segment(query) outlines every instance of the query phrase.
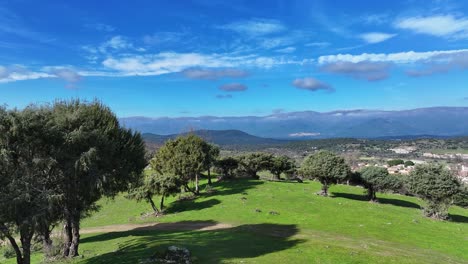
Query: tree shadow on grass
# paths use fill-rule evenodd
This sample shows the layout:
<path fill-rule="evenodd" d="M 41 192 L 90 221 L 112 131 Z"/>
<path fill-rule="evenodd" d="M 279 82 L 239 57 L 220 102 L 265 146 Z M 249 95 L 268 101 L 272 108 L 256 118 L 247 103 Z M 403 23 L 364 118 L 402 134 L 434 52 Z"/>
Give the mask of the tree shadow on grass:
<path fill-rule="evenodd" d="M 450 221 L 454 222 L 463 223 L 468 223 L 468 217 L 466 216 L 451 214 L 449 214 L 449 217 Z"/>
<path fill-rule="evenodd" d="M 126 264 L 141 263 L 150 258 L 158 252 L 162 252 L 168 247 L 174 245 L 184 247 L 190 250 L 192 254 L 196 259 L 196 263 L 219 263 L 233 259 L 245 259 L 258 257 L 263 255 L 289 249 L 305 241 L 291 238 L 298 233 L 297 225 L 263 224 L 254 224 L 221 229 L 196 231 L 140 230 L 93 235 L 82 239 L 84 256 L 83 263 L 91 264 L 104 263 L 121 263 Z M 90 257 L 86 256 L 97 254 L 93 250 L 100 247 L 100 245 L 115 245 L 115 249 L 110 252 Z M 213 221 L 207 225 L 217 223 Z M 92 242 L 92 245 L 85 245 Z"/>
<path fill-rule="evenodd" d="M 165 208 L 164 213 L 169 214 L 179 212 L 193 211 L 197 211 L 205 209 L 210 208 L 221 203 L 218 199 L 211 199 L 199 202 L 196 198 L 192 200 L 188 200 L 178 201 L 172 203 L 167 207 Z"/>
<path fill-rule="evenodd" d="M 387 198 L 383 198 L 377 197 L 378 202 L 381 204 L 388 204 L 397 206 L 410 208 L 421 209 L 420 205 L 419 205 L 415 203 L 403 200 Z M 333 197 L 337 197 L 355 200 L 362 201 L 369 201 L 366 195 L 353 194 L 347 193 L 333 192 Z"/>
<path fill-rule="evenodd" d="M 243 179 L 233 179 L 231 180 L 226 180 L 219 182 L 214 183 L 213 185 L 216 189 L 216 191 L 212 194 L 216 195 L 230 195 L 242 193 L 245 193 L 247 190 L 255 188 L 257 186 L 264 184 L 264 182 L 259 180 Z"/>

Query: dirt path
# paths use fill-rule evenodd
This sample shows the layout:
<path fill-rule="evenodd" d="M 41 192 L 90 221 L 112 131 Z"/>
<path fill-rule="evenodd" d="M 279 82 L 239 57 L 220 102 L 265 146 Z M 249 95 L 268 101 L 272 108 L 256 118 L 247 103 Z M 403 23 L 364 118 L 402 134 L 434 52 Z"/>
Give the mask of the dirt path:
<path fill-rule="evenodd" d="M 80 234 L 103 233 L 114 232 L 137 231 L 159 230 L 188 231 L 205 231 L 218 230 L 232 228 L 233 226 L 229 224 L 223 223 L 219 223 L 211 221 L 182 221 L 184 222 L 168 223 L 159 223 L 137 224 L 129 224 L 113 225 L 97 227 L 87 228 L 80 230 Z"/>

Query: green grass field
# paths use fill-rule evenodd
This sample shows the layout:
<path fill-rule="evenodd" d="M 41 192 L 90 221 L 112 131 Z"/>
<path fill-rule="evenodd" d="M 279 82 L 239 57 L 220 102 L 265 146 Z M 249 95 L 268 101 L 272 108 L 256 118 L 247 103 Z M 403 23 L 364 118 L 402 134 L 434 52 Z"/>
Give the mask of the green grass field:
<path fill-rule="evenodd" d="M 203 193 L 198 199 L 189 201 L 177 201 L 173 198 L 169 200 L 165 217 L 141 217 L 143 213 L 151 211 L 147 203 L 137 203 L 118 196 L 115 200 L 100 200 L 101 210 L 85 220 L 82 224 L 83 230 L 103 226 L 154 222 L 165 223 L 170 227 L 172 223 L 196 224 L 197 228 L 185 230 L 161 230 L 145 231 L 137 228 L 131 231 L 87 234 L 82 235 L 82 243 L 80 249 L 82 256 L 66 263 L 139 263 L 171 245 L 187 247 L 192 253 L 198 263 L 468 263 L 468 210 L 452 206 L 450 213 L 453 221 L 438 221 L 424 218 L 419 208 L 422 203 L 416 198 L 390 194 L 379 194 L 380 204 L 365 202 L 362 188 L 340 185 L 331 187 L 334 198 L 319 197 L 315 193 L 321 188 L 318 182 L 293 183 L 246 180 L 229 181 L 213 185 L 216 192 L 209 194 Z M 195 229 L 212 226 L 219 223 L 230 224 L 228 228 L 202 231 Z M 42 257 L 39 253 L 34 255 L 33 263 L 41 262 Z M 14 263 L 14 259 L 0 259 L 0 263 Z M 270 214 L 272 210 L 279 214 Z"/>

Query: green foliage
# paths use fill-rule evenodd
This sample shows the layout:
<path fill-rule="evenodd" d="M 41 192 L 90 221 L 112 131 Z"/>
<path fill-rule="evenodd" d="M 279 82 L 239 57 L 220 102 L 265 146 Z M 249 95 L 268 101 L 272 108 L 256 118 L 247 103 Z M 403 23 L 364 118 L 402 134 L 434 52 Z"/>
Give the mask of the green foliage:
<path fill-rule="evenodd" d="M 293 160 L 287 156 L 282 155 L 284 156 L 273 157 L 268 165 L 268 170 L 279 180 L 282 173 L 292 174 L 296 168 L 295 164 Z"/>
<path fill-rule="evenodd" d="M 53 207 L 60 197 L 57 190 L 58 164 L 52 153 L 56 145 L 55 141 L 56 131 L 51 122 L 51 112 L 49 108 L 42 108 L 30 106 L 22 111 L 13 110 L 8 112 L 0 108 L 0 233 L 7 238 L 14 249 L 19 263 L 29 263 L 33 236 L 40 231 L 40 227 L 46 224 Z M 16 232 L 20 235 L 21 248 L 15 240 Z"/>
<path fill-rule="evenodd" d="M 468 208 L 468 185 L 466 184 L 462 184 L 460 187 L 460 191 L 456 194 L 454 195 L 453 199 L 453 203 L 461 207 Z"/>
<path fill-rule="evenodd" d="M 404 163 L 405 167 L 413 166 L 416 164 L 412 161 L 409 160 Z"/>
<path fill-rule="evenodd" d="M 394 160 L 390 160 L 386 163 L 390 166 L 394 166 L 406 164 L 405 163 L 403 160 L 399 159 L 392 159 Z"/>
<path fill-rule="evenodd" d="M 446 219 L 448 216 L 448 210 L 453 198 L 460 190 L 460 184 L 453 174 L 442 165 L 436 164 L 432 164 L 418 165 L 409 175 L 407 183 L 408 191 L 424 200 L 427 204 L 424 210 L 426 216 L 439 219 Z"/>
<path fill-rule="evenodd" d="M 65 228 L 65 243 L 71 246 L 64 251 L 64 256 L 77 256 L 79 241 L 79 223 L 82 217 L 95 209 L 95 202 L 103 196 L 113 197 L 119 192 L 128 190 L 129 186 L 139 181 L 142 171 L 146 165 L 144 144 L 140 134 L 121 128 L 115 114 L 107 107 L 98 102 L 84 103 L 77 100 L 67 102 L 56 102 L 53 107 L 53 125 L 60 131 L 61 137 L 59 146 L 56 150 L 57 162 L 61 172 L 61 180 L 59 186 L 63 200 L 60 208 L 66 223 Z"/>
<path fill-rule="evenodd" d="M 191 181 L 195 181 L 195 190 L 191 190 L 192 192 L 197 193 L 199 192 L 199 186 L 198 182 L 200 174 L 211 166 L 219 153 L 219 150 L 215 147 L 209 144 L 201 138 L 193 134 L 189 134 L 166 142 L 159 150 L 151 162 L 153 169 L 157 171 L 160 175 L 173 175 L 179 177 L 180 183 L 190 190 L 187 184 Z"/>
<path fill-rule="evenodd" d="M 257 153 L 252 153 L 243 155 L 238 157 L 239 163 L 239 168 L 240 172 L 245 174 L 250 177 L 255 179 L 259 179 L 259 176 L 256 174 L 260 171 L 269 169 L 273 156 L 270 154 L 259 152 L 255 152 Z"/>
<path fill-rule="evenodd" d="M 389 174 L 387 168 L 372 166 L 364 167 L 360 172 L 362 182 L 367 189 L 368 199 L 371 201 L 377 201 L 376 195 L 377 190 L 378 191 L 382 192 L 390 190 L 396 190 L 400 188 L 401 184 L 398 178 L 394 176 Z"/>
<path fill-rule="evenodd" d="M 234 176 L 234 171 L 238 168 L 239 164 L 238 160 L 236 158 L 230 157 L 222 157 L 217 160 L 215 165 L 218 171 L 222 174 L 224 178 L 233 178 Z"/>
<path fill-rule="evenodd" d="M 171 195 L 175 195 L 180 192 L 181 185 L 181 178 L 175 175 L 161 174 L 156 172 L 150 173 L 152 172 L 146 174 L 142 184 L 136 188 L 130 191 L 126 198 L 133 199 L 140 201 L 144 200 L 149 203 L 152 207 L 155 213 L 160 213 L 164 208 L 164 198 Z M 161 196 L 160 208 L 158 209 L 153 200 L 154 196 Z"/>
<path fill-rule="evenodd" d="M 319 180 L 322 184 L 322 188 L 321 195 L 328 196 L 328 187 L 333 184 L 335 184 L 346 179 L 350 174 L 350 169 L 343 158 L 334 154 L 334 153 L 327 151 L 320 151 L 316 153 L 308 156 L 303 162 L 299 171 L 300 174 L 305 177 L 311 179 L 315 179 Z"/>

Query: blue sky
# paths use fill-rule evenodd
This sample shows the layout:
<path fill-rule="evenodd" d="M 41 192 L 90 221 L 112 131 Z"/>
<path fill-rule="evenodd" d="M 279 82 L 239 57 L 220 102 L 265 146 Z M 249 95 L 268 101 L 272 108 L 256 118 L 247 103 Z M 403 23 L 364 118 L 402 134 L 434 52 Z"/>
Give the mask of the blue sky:
<path fill-rule="evenodd" d="M 0 103 L 20 108 L 32 103 L 50 102 L 56 99 L 82 98 L 89 100 L 96 98 L 109 105 L 120 117 L 137 116 L 196 116 L 207 115 L 224 116 L 267 115 L 280 112 L 311 110 L 321 112 L 346 109 L 406 109 L 435 106 L 468 106 L 468 2 L 443 0 L 371 1 L 221 1 L 207 0 L 185 1 L 83 1 L 49 1 L 1 0 L 0 5 Z"/>

